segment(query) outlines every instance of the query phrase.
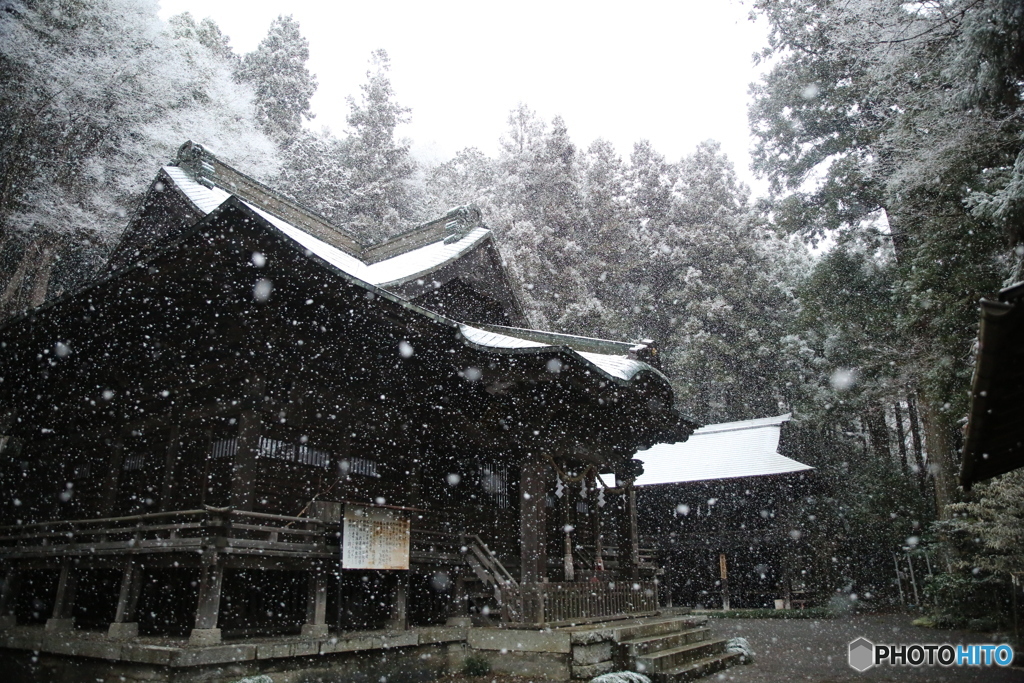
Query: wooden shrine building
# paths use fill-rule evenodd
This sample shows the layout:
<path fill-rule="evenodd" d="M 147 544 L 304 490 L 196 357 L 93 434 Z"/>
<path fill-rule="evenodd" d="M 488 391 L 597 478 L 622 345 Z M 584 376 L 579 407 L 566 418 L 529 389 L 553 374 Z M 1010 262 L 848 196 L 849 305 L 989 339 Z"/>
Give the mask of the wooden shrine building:
<path fill-rule="evenodd" d="M 371 248 L 220 161 L 197 144 L 185 143 L 175 163 L 161 169 L 100 280 L 6 322 L 0 329 L 0 559 L 5 579 L 0 594 L 0 628 L 44 623 L 47 632 L 88 629 L 122 640 L 142 636 L 188 637 L 194 645 L 235 637 L 455 623 L 543 624 L 657 610 L 656 569 L 639 546 L 633 481 L 640 470 L 632 455 L 656 443 L 684 441 L 697 426 L 677 412 L 654 346 L 573 337 L 528 329 L 490 233 L 470 206 Z M 575 495 L 555 495 L 566 485 Z"/>
<path fill-rule="evenodd" d="M 791 415 L 786 415 L 709 425 L 697 429 L 685 443 L 658 444 L 635 455 L 644 462 L 644 472 L 636 481 L 641 536 L 649 537 L 666 572 L 662 584 L 666 602 L 698 607 L 752 608 L 804 606 L 812 597 L 817 565 L 815 554 L 805 536 L 805 503 L 820 495 L 812 468 L 780 453 L 780 440 Z"/>

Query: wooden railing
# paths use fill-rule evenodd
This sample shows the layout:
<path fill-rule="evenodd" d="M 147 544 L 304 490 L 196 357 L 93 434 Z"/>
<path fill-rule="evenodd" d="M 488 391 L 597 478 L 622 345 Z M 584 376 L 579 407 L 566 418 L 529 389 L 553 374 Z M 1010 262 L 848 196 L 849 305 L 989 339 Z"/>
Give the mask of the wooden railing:
<path fill-rule="evenodd" d="M 646 582 L 586 582 L 540 583 L 529 584 L 522 587 L 523 597 L 536 623 L 552 623 L 650 613 L 657 612 L 658 606 L 656 583 Z"/>
<path fill-rule="evenodd" d="M 34 557 L 140 554 L 215 547 L 234 554 L 278 555 L 300 553 L 315 556 L 332 556 L 338 553 L 338 538 L 326 533 L 325 524 L 319 520 L 229 509 L 207 508 L 208 509 L 152 513 L 119 517 L 45 522 L 0 527 L 0 557 L 10 559 Z"/>
<path fill-rule="evenodd" d="M 596 569 L 595 556 L 595 547 L 591 545 L 579 545 L 574 547 L 574 556 L 582 568 L 591 569 Z M 613 569 L 619 567 L 619 555 L 617 546 L 604 546 L 601 550 L 602 563 L 605 569 Z M 652 547 L 640 547 L 638 553 L 641 568 L 647 566 L 656 567 L 656 550 Z"/>
<path fill-rule="evenodd" d="M 522 592 L 516 580 L 478 535 L 463 535 L 465 560 L 484 584 L 493 588 L 495 599 L 500 609 L 502 621 L 506 623 L 517 623 L 523 620 Z"/>

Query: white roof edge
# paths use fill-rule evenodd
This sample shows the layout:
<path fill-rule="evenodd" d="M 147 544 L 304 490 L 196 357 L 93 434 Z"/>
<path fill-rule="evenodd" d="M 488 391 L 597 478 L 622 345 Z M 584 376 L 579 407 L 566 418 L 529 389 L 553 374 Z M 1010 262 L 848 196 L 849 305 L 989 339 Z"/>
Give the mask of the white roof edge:
<path fill-rule="evenodd" d="M 474 249 L 483 244 L 489 239 L 493 239 L 491 231 L 484 227 L 476 227 L 452 245 L 459 245 L 449 254 L 445 255 L 439 260 L 410 273 L 406 273 L 396 278 L 381 281 L 377 282 L 378 286 L 384 287 L 401 285 L 435 271 L 458 260 Z M 387 266 L 405 258 L 431 248 L 437 249 L 443 241 L 438 241 L 411 250 L 385 260 L 374 263 L 368 266 L 372 273 L 375 269 L 386 271 Z"/>
<path fill-rule="evenodd" d="M 461 239 L 448 245 L 440 240 L 369 265 L 357 257 L 342 251 L 272 213 L 261 209 L 239 197 L 238 199 L 267 219 L 273 226 L 317 255 L 328 256 L 338 265 L 355 277 L 382 288 L 399 285 L 419 277 L 424 276 L 458 260 L 491 237 L 491 231 L 483 227 L 474 228 Z M 209 188 L 192 179 L 184 170 L 177 166 L 166 165 L 161 168 L 175 185 L 196 208 L 205 214 L 211 213 L 231 196 L 237 196 L 218 186 Z M 291 231 L 301 232 L 302 236 L 295 235 Z"/>
<path fill-rule="evenodd" d="M 645 472 L 634 482 L 639 486 L 647 486 L 784 474 L 808 471 L 815 468 L 780 454 L 778 450 L 782 424 L 791 418 L 790 414 L 780 416 L 712 425 L 698 430 L 685 442 L 656 444 L 650 448 L 638 451 L 635 456 L 645 463 Z"/>
<path fill-rule="evenodd" d="M 759 418 L 748 420 L 707 425 L 696 430 L 693 434 L 705 434 L 752 429 L 769 426 L 780 425 L 785 422 L 789 421 L 792 417 L 792 413 L 787 413 L 783 415 L 765 418 Z"/>
<path fill-rule="evenodd" d="M 471 343 L 484 347 L 510 349 L 548 349 L 556 351 L 567 351 L 611 378 L 629 382 L 643 370 L 657 372 L 654 368 L 641 361 L 622 356 L 578 351 L 567 346 L 553 345 L 477 328 L 464 323 L 459 323 L 459 329 L 464 338 Z"/>

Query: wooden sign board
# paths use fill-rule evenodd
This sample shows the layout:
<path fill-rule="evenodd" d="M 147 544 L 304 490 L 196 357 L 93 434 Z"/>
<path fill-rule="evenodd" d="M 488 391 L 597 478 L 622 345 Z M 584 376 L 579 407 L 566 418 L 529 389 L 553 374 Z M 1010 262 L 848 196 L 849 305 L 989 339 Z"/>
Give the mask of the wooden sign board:
<path fill-rule="evenodd" d="M 342 569 L 396 570 L 408 570 L 410 565 L 410 519 L 398 510 L 365 506 L 346 505 L 343 526 Z"/>

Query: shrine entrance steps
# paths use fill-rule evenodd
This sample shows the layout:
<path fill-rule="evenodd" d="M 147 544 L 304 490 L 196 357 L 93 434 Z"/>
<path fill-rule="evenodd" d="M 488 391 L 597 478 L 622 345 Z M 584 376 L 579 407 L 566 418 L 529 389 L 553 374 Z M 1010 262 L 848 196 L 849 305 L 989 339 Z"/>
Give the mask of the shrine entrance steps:
<path fill-rule="evenodd" d="M 570 628 L 574 644 L 573 659 L 581 665 L 573 667 L 573 678 L 580 678 L 606 671 L 625 670 L 643 673 L 655 683 L 675 683 L 692 680 L 719 671 L 739 662 L 739 654 L 726 652 L 726 639 L 714 639 L 706 626 L 707 618 L 689 615 L 652 617 Z M 611 659 L 586 666 L 582 663 L 601 655 L 610 650 Z M 602 648 L 586 640 L 606 641 L 611 648 Z"/>
<path fill-rule="evenodd" d="M 740 662 L 740 654 L 726 652 L 726 640 L 713 638 L 706 624 L 708 617 L 665 613 L 653 616 L 608 619 L 586 624 L 548 624 L 544 626 L 515 625 L 502 628 L 469 628 L 466 653 L 487 657 L 494 671 L 536 676 L 550 680 L 588 681 L 595 676 L 614 671 L 632 671 L 645 674 L 655 683 L 673 683 L 692 680 L 721 670 Z"/>
<path fill-rule="evenodd" d="M 676 683 L 693 680 L 722 670 L 739 662 L 741 654 L 726 651 L 727 639 L 714 639 L 706 625 L 706 618 L 689 617 L 665 622 L 649 623 L 632 629 L 624 628 L 618 639 L 619 661 L 623 669 L 645 674 L 655 683 Z"/>

